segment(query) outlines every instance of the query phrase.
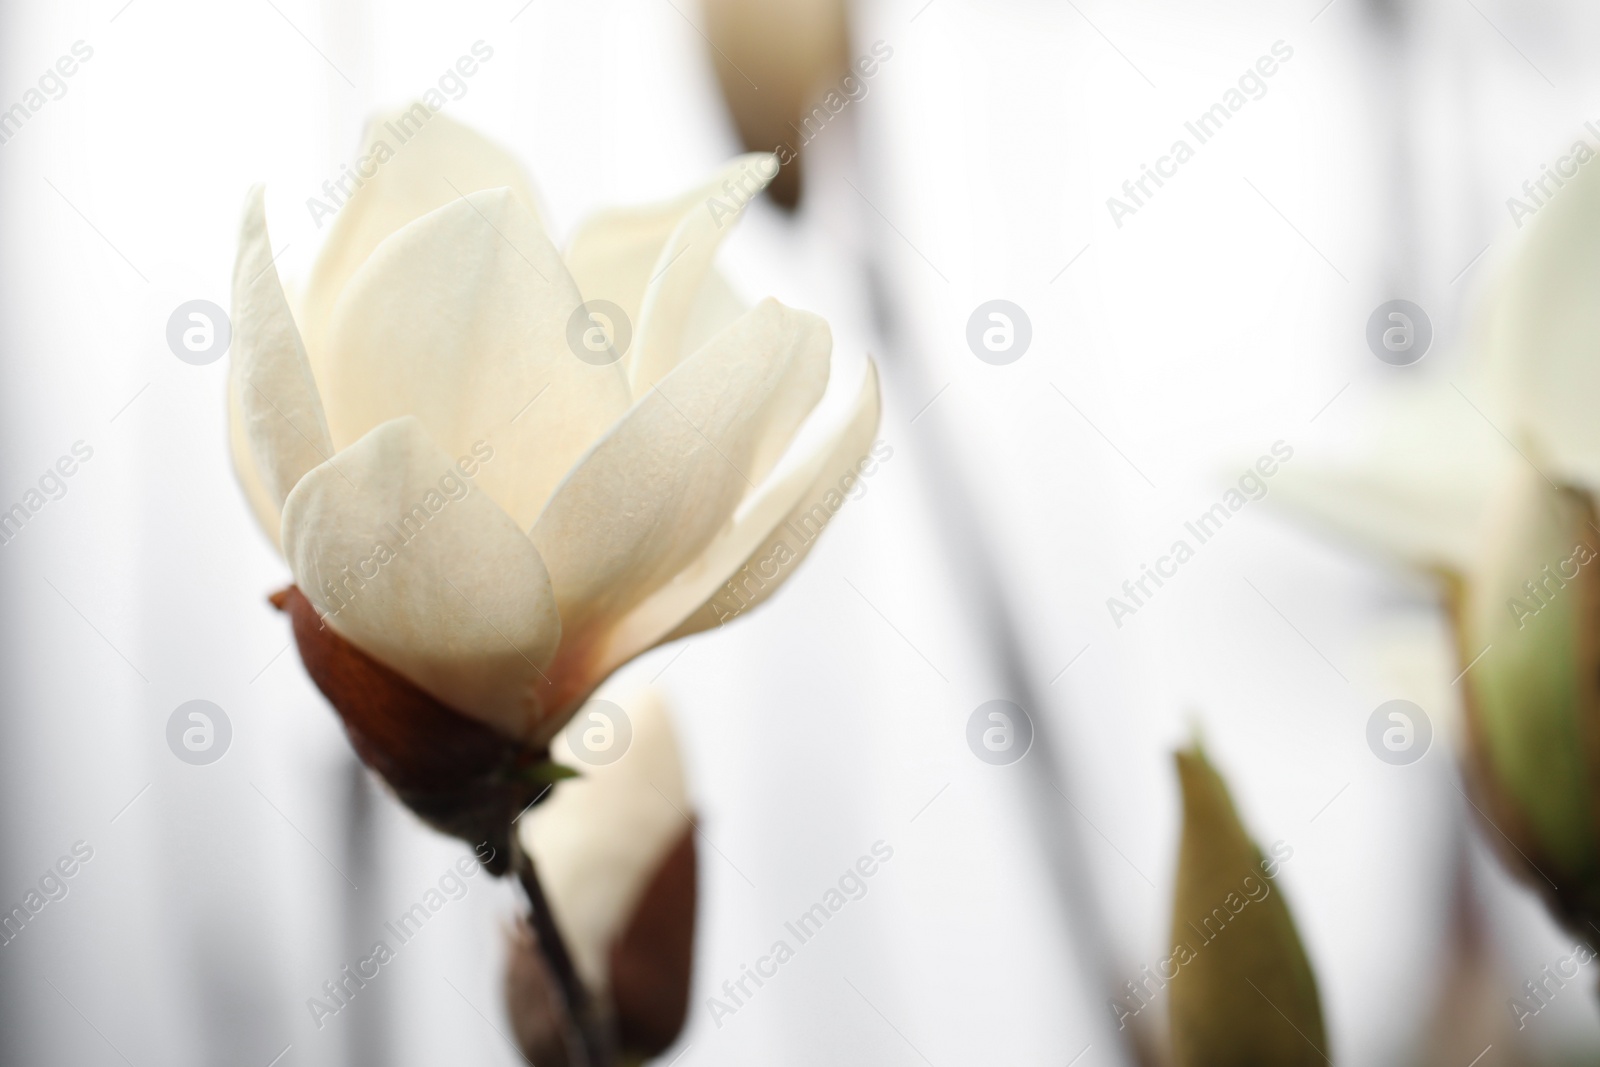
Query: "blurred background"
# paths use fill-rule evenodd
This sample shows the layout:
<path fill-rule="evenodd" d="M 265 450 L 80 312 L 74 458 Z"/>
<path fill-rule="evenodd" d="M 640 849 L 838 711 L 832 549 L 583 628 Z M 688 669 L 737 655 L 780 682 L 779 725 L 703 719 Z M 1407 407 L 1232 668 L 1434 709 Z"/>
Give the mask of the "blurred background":
<path fill-rule="evenodd" d="M 318 1027 L 305 1006 L 467 850 L 423 828 L 363 772 L 265 598 L 290 576 L 251 518 L 226 457 L 223 361 L 195 367 L 173 357 L 165 327 L 175 307 L 198 298 L 226 306 L 243 194 L 262 181 L 285 283 L 303 279 L 322 235 L 305 203 L 353 157 L 367 115 L 421 96 L 480 41 L 493 51 L 445 110 L 516 151 L 538 181 L 558 244 L 596 207 L 674 196 L 712 173 L 754 128 L 738 83 L 804 48 L 819 56 L 794 91 L 807 113 L 860 57 L 879 61 L 805 146 L 794 210 L 754 203 L 719 260 L 739 291 L 820 312 L 834 326 L 836 374 L 854 382 L 869 352 L 885 373 L 884 462 L 773 606 L 705 637 L 655 651 L 629 669 L 671 695 L 702 829 L 699 937 L 689 1025 L 663 1064 L 1135 1064 L 1108 1000 L 1166 954 L 1179 814 L 1171 752 L 1200 730 L 1257 840 L 1293 848 L 1279 878 L 1318 974 L 1336 1063 L 1594 1063 L 1600 1044 L 1590 972 L 1519 1029 L 1507 1002 L 1574 946 L 1489 856 L 1458 784 L 1458 663 L 1432 587 L 1295 522 L 1273 480 L 1131 615 L 1107 608 L 1263 455 L 1291 453 L 1277 477 L 1370 454 L 1398 468 L 1432 459 L 1425 433 L 1402 455 L 1377 447 L 1395 395 L 1410 383 L 1461 379 L 1480 309 L 1521 236 L 1506 203 L 1600 119 L 1600 77 L 1589 53 L 1600 11 L 1577 0 L 1295 0 L 1291 3 L 923 0 L 752 5 L 671 0 L 404 2 L 114 0 L 45 4 L 0 3 L 0 109 L 25 104 L 0 145 L 0 509 L 21 501 L 61 456 L 92 454 L 1 548 L 0 904 L 9 911 L 66 855 L 92 855 L 0 954 L 0 1059 L 10 1063 L 316 1065 L 515 1064 L 499 988 L 515 894 L 481 875 L 342 1013 Z M 868 889 L 730 1017 L 706 1005 L 878 841 L 893 850 Z M 1400 297 L 1426 309 L 1434 341 L 1421 363 L 1398 368 L 1375 359 L 1364 332 L 1375 307 Z M 991 699 L 1021 705 L 1035 729 L 1026 758 L 995 767 L 967 746 L 968 718 Z M 222 708 L 232 733 L 223 759 L 198 767 L 175 758 L 165 731 L 175 708 L 197 698 Z M 1368 748 L 1368 717 L 1391 698 L 1418 704 L 1433 728 L 1425 756 L 1396 767 Z M 1011 363 L 979 358 L 968 320 L 995 299 L 1020 308 L 1030 339 Z M 1184 126 L 1241 89 L 1246 103 L 1202 143 Z M 1128 192 L 1181 137 L 1195 152 L 1135 199 Z M 1476 443 L 1489 465 L 1509 446 L 1486 420 Z M 63 55 L 80 61 L 30 99 Z M 1152 1041 L 1160 1012 L 1134 1020 Z"/>

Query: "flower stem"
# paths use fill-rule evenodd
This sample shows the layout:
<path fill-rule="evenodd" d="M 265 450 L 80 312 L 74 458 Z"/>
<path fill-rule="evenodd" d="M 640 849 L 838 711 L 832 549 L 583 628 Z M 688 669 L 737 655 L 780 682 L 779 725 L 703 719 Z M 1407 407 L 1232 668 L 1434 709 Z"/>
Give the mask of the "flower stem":
<path fill-rule="evenodd" d="M 514 870 L 530 906 L 528 920 L 536 936 L 538 946 L 551 973 L 560 988 L 569 1016 L 569 1041 L 575 1045 L 573 1067 L 613 1067 L 617 1062 L 616 1044 L 609 1020 L 600 1001 L 591 995 L 577 973 L 570 954 L 556 924 L 531 857 L 522 849 L 514 828 L 511 834 Z"/>

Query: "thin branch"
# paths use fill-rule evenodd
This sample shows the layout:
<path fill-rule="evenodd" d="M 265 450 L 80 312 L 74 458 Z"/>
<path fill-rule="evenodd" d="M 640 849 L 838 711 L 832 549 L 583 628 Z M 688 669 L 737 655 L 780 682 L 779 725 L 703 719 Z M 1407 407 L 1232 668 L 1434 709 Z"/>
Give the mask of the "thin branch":
<path fill-rule="evenodd" d="M 617 1062 L 617 1041 L 600 1004 L 593 998 L 577 973 L 570 953 L 558 928 L 531 858 L 521 847 L 514 825 L 510 834 L 514 870 L 529 904 L 528 921 L 536 936 L 538 947 L 559 987 L 567 1007 L 569 1040 L 576 1045 L 575 1067 L 613 1067 Z"/>

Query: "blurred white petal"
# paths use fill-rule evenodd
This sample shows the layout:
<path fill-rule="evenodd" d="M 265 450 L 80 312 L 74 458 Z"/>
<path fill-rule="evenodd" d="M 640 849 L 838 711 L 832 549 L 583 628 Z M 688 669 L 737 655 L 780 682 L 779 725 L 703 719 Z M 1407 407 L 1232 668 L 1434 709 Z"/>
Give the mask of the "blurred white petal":
<path fill-rule="evenodd" d="M 1479 525 L 1486 513 L 1491 491 L 1509 464 L 1523 462 L 1469 398 L 1468 391 L 1449 386 L 1405 389 L 1384 405 L 1371 440 L 1352 458 L 1339 463 L 1298 457 L 1282 466 L 1272 483 L 1271 499 L 1378 557 L 1417 568 L 1464 573 L 1476 550 Z"/>
<path fill-rule="evenodd" d="M 1501 384 L 1518 399 L 1520 431 L 1537 444 L 1545 471 L 1552 478 L 1600 489 L 1600 419 L 1595 416 L 1600 397 L 1600 248 L 1600 170 L 1589 164 L 1561 188 L 1530 226 L 1525 245 L 1492 303 L 1485 349 Z"/>

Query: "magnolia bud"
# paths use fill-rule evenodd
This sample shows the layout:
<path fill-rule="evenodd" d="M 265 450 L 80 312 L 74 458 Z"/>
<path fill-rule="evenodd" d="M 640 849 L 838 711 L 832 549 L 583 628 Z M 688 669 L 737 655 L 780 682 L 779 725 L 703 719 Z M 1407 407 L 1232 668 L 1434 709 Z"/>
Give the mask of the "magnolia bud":
<path fill-rule="evenodd" d="M 1466 768 L 1478 814 L 1489 823 L 1483 830 L 1509 867 L 1542 892 L 1558 918 L 1580 936 L 1593 936 L 1589 921 L 1600 921 L 1600 647 L 1600 564 L 1594 563 L 1599 540 L 1592 501 L 1581 491 L 1552 485 L 1531 468 L 1521 468 L 1501 500 L 1474 570 L 1455 590 L 1457 631 L 1465 673 L 1462 680 L 1467 714 Z"/>
<path fill-rule="evenodd" d="M 776 151 L 782 167 L 768 188 L 775 202 L 792 209 L 801 195 L 801 176 L 795 160 L 807 142 L 820 135 L 849 100 L 865 94 L 863 84 L 849 66 L 848 21 L 845 0 L 708 0 L 703 9 L 712 60 L 723 93 L 741 140 L 749 151 Z"/>
<path fill-rule="evenodd" d="M 1241 825 L 1226 786 L 1197 745 L 1176 755 L 1184 808 L 1173 914 L 1173 954 L 1162 975 L 1171 981 L 1170 1002 L 1173 1046 L 1177 1067 L 1324 1067 L 1327 1045 L 1315 979 L 1282 894 L 1273 880 L 1292 849 L 1274 845 L 1272 860 L 1265 858 Z"/>
<path fill-rule="evenodd" d="M 613 1020 L 623 1052 L 650 1057 L 671 1045 L 686 1019 L 692 960 L 697 888 L 695 833 L 676 744 L 666 706 L 654 689 L 604 689 L 613 713 L 622 712 L 631 723 L 631 741 L 618 759 L 584 767 L 582 777 L 564 784 L 554 797 L 522 819 L 518 838 L 541 883 L 555 927 L 589 996 L 600 1004 L 599 1016 Z M 513 965 L 509 990 L 513 1015 L 527 1014 L 527 1032 L 543 1041 L 522 1046 L 529 1059 L 542 1064 L 537 1051 L 550 1043 L 544 1000 L 535 967 Z M 570 730 L 552 745 L 555 756 L 564 764 L 584 765 L 585 759 L 569 743 Z"/>

